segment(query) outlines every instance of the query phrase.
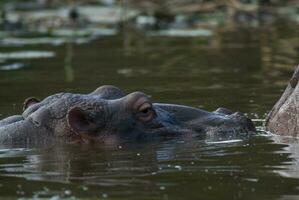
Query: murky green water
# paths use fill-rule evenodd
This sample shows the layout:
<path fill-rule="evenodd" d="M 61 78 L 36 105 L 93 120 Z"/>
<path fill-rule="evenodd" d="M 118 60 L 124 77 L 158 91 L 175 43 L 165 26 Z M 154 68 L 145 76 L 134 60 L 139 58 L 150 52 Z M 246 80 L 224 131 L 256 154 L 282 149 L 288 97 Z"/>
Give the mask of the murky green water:
<path fill-rule="evenodd" d="M 63 91 L 87 93 L 104 84 L 113 84 L 129 92 L 140 90 L 152 96 L 153 101 L 184 104 L 213 110 L 221 106 L 247 113 L 259 125 L 281 94 L 294 68 L 299 63 L 299 27 L 290 23 L 283 22 L 272 25 L 265 25 L 258 28 L 218 28 L 211 37 L 196 37 L 188 38 L 145 36 L 135 30 L 113 36 L 102 37 L 89 43 L 77 44 L 68 42 L 51 45 L 46 42 L 42 44 L 2 45 L 0 49 L 1 54 L 0 89 L 0 118 L 20 112 L 23 101 L 26 97 L 33 96 L 43 98 L 51 94 Z M 218 144 L 188 138 L 140 144 L 125 144 L 121 146 L 88 146 L 72 145 L 40 147 L 22 146 L 2 146 L 0 150 L 0 199 L 45 197 L 55 199 L 63 198 L 102 199 L 220 199 L 299 199 L 299 142 L 295 139 L 264 135 L 255 137 L 250 140 Z M 36 59 L 35 55 L 42 52 L 43 58 Z"/>

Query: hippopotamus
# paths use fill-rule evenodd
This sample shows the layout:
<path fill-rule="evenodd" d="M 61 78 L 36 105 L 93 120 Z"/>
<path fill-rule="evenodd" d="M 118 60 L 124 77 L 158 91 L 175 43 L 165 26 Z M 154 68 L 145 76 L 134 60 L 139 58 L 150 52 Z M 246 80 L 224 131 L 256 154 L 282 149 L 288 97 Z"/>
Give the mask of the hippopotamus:
<path fill-rule="evenodd" d="M 29 98 L 25 100 L 22 114 L 9 117 L 0 121 L 0 144 L 29 141 L 38 141 L 42 140 L 46 142 L 54 139 L 74 143 L 104 143 L 111 141 L 144 140 L 155 138 L 165 138 L 183 135 L 195 135 L 201 137 L 209 138 L 228 139 L 236 137 L 247 137 L 256 132 L 255 128 L 251 120 L 243 114 L 239 112 L 233 112 L 224 108 L 218 108 L 216 111 L 210 112 L 197 108 L 181 105 L 158 103 L 153 103 L 149 96 L 141 92 L 135 92 L 126 94 L 120 89 L 114 86 L 109 85 L 105 85 L 88 94 L 59 93 L 48 97 L 41 101 L 35 98 Z"/>
<path fill-rule="evenodd" d="M 281 97 L 278 101 L 274 106 L 267 116 L 265 124 L 266 130 L 276 134 L 290 136 L 298 136 L 299 132 L 299 86 L 298 82 L 299 78 L 299 66 L 297 66 L 294 73 Z"/>

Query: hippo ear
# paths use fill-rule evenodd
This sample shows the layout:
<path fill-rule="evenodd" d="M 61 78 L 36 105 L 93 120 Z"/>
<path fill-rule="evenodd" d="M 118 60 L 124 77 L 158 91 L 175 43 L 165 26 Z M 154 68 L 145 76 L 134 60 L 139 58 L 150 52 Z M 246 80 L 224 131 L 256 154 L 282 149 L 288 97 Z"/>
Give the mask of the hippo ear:
<path fill-rule="evenodd" d="M 88 112 L 89 111 L 85 111 L 78 107 L 72 107 L 68 112 L 67 116 L 67 120 L 68 124 L 72 131 L 73 131 L 77 134 L 91 134 L 95 132 L 96 130 L 96 125 L 90 116 Z"/>
<path fill-rule="evenodd" d="M 30 97 L 26 99 L 25 100 L 23 104 L 23 111 L 24 111 L 29 107 L 40 102 L 41 101 L 34 97 Z"/>

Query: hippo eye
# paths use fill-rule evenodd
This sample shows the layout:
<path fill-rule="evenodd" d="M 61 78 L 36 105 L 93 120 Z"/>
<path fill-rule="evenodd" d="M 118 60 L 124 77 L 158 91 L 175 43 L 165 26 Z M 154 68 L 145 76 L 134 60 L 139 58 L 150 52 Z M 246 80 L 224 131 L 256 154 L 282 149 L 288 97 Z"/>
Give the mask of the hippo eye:
<path fill-rule="evenodd" d="M 137 117 L 143 122 L 147 122 L 151 120 L 154 116 L 154 111 L 151 104 L 149 103 L 145 103 L 141 105 L 138 110 Z"/>

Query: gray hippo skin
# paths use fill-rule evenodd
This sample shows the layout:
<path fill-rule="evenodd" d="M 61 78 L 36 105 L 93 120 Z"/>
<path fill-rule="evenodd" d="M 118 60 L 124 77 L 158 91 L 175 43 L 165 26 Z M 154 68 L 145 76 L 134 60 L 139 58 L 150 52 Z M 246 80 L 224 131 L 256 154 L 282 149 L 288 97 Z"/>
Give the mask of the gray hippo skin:
<path fill-rule="evenodd" d="M 274 106 L 266 119 L 265 125 L 267 130 L 273 133 L 290 136 L 298 136 L 299 132 L 299 87 L 298 83 L 299 77 L 299 65 L 295 70 L 295 71 L 287 87 L 278 102 Z"/>
<path fill-rule="evenodd" d="M 40 102 L 34 98 L 27 99 L 24 104 L 24 111 L 22 115 L 13 116 L 0 121 L 0 144 L 8 143 L 29 142 L 39 141 L 47 142 L 53 140 L 81 143 L 107 142 L 165 137 L 170 137 L 189 134 L 207 138 L 230 139 L 237 136 L 247 136 L 256 131 L 251 121 L 241 113 L 233 113 L 225 108 L 220 108 L 213 112 L 209 112 L 199 109 L 186 106 L 168 104 L 152 103 L 148 96 L 141 92 L 136 92 L 126 95 L 119 88 L 112 86 L 103 86 L 88 94 L 81 94 L 61 93 L 50 96 Z"/>

